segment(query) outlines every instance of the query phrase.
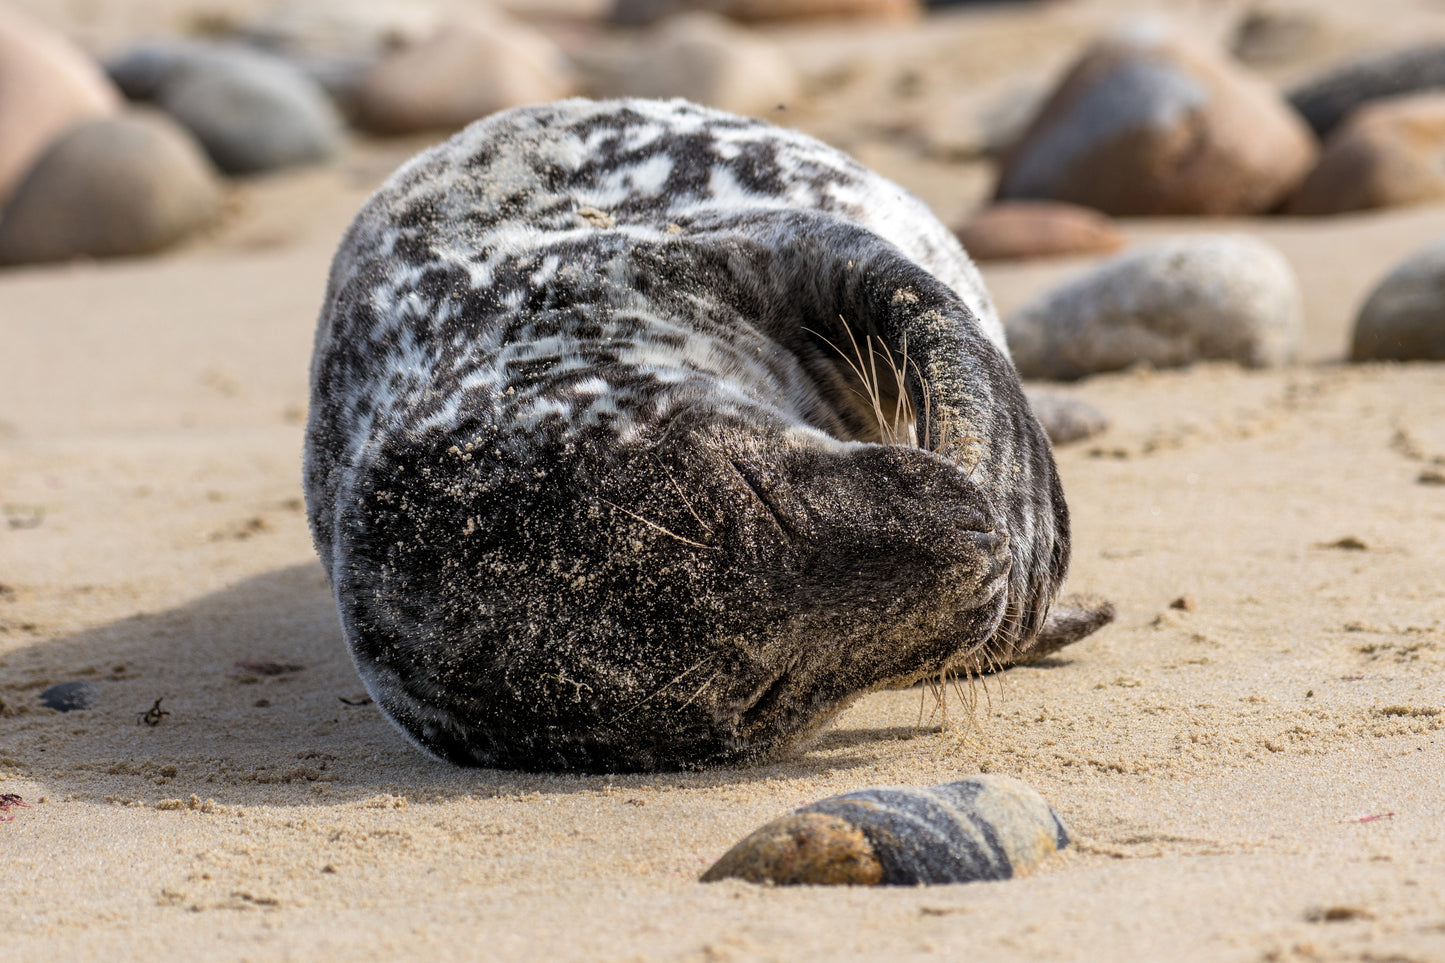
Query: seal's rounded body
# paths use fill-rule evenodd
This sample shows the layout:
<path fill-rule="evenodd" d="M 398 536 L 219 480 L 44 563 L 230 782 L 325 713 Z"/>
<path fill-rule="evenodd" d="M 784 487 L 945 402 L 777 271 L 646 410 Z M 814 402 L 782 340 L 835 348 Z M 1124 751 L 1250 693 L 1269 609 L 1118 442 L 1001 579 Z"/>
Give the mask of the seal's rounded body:
<path fill-rule="evenodd" d="M 654 769 L 747 761 L 786 750 L 863 690 L 1016 659 L 1032 645 L 1068 562 L 1068 519 L 1048 444 L 1020 390 L 996 315 L 968 258 L 921 202 L 832 149 L 800 134 L 681 102 L 574 100 L 490 116 L 403 166 L 364 206 L 336 254 L 316 339 L 305 475 L 309 518 L 356 664 L 377 705 L 428 753 L 463 764 L 545 769 Z M 876 411 L 892 408 L 899 387 L 918 445 L 881 443 Z"/>

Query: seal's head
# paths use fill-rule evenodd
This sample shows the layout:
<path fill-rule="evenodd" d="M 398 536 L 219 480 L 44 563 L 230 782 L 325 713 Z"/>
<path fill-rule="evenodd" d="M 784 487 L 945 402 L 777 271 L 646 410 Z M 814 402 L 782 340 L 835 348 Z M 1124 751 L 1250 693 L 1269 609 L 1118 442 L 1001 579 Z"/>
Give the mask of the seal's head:
<path fill-rule="evenodd" d="M 967 657 L 998 630 L 1008 602 L 1009 542 L 983 493 L 952 460 L 916 448 L 839 442 L 819 432 L 779 424 L 764 411 L 720 422 L 690 409 L 648 438 L 618 448 L 586 439 L 528 451 L 514 464 L 482 424 L 388 443 L 353 491 L 339 521 L 349 548 L 335 563 L 336 578 L 349 582 L 342 614 L 360 668 L 380 706 L 424 749 L 460 763 L 538 768 L 654 768 L 757 758 L 794 743 L 857 693 L 883 684 L 912 682 Z"/>

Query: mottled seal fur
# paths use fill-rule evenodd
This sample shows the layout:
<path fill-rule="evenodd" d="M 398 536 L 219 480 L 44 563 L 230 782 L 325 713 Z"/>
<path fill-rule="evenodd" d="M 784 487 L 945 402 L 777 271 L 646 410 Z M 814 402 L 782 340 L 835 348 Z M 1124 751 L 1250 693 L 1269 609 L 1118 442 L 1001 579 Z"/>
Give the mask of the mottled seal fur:
<path fill-rule="evenodd" d="M 455 763 L 535 769 L 638 770 L 752 761 L 785 752 L 862 691 L 1027 659 L 1068 564 L 1068 516 L 1049 445 L 1020 389 L 997 316 L 967 255 L 920 201 L 826 145 L 798 133 L 681 102 L 574 100 L 494 114 L 404 165 L 366 202 L 336 253 L 315 344 L 305 469 L 308 516 L 357 668 L 380 709 L 420 748 Z M 902 370 L 919 446 L 884 444 L 853 367 L 872 353 Z M 887 407 L 897 380 L 874 381 Z"/>

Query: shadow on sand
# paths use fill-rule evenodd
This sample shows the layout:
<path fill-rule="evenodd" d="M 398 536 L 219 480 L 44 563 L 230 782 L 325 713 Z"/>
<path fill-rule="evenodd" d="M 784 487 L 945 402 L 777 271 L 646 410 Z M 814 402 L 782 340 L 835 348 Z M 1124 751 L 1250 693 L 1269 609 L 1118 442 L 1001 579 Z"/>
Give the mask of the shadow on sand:
<path fill-rule="evenodd" d="M 0 773 L 38 782 L 49 795 L 149 803 L 192 795 L 224 804 L 339 804 L 388 793 L 414 800 L 609 791 L 614 788 L 700 789 L 779 778 L 803 778 L 877 762 L 869 747 L 927 734 L 929 728 L 834 729 L 794 759 L 747 768 L 627 775 L 563 775 L 460 768 L 434 761 L 411 747 L 368 701 L 342 643 L 330 594 L 319 565 L 300 565 L 263 574 L 175 609 L 137 615 L 73 635 L 28 645 L 0 658 Z M 39 694 L 53 684 L 83 680 L 91 707 L 64 713 L 42 707 Z M 151 726 L 144 715 L 158 698 L 167 713 Z"/>

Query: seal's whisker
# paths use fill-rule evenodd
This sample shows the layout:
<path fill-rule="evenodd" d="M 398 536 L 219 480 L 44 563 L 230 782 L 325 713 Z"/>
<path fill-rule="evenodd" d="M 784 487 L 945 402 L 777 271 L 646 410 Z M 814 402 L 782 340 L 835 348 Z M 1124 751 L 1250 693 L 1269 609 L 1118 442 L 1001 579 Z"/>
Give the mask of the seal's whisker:
<path fill-rule="evenodd" d="M 608 500 L 598 498 L 601 502 L 666 535 L 683 543 L 703 550 L 712 551 L 720 550 L 718 546 L 712 546 L 697 542 L 680 535 L 627 509 Z"/>
<path fill-rule="evenodd" d="M 961 675 L 953 674 L 950 681 L 961 702 L 968 709 L 969 729 L 979 736 L 983 736 L 983 730 L 979 721 L 978 710 L 978 695 L 979 681 L 975 673 L 966 669 Z"/>
<path fill-rule="evenodd" d="M 907 447 L 918 447 L 916 411 L 906 389 L 906 377 L 911 361 L 908 355 L 907 337 L 905 333 L 901 343 L 902 367 L 895 361 L 891 351 L 884 352 L 892 376 L 895 389 L 894 395 L 895 405 L 890 431 L 892 444 Z M 870 359 L 873 351 L 870 337 L 869 343 Z M 923 380 L 920 372 L 920 383 L 926 384 Z"/>
<path fill-rule="evenodd" d="M 880 438 L 884 437 L 885 431 L 883 426 L 877 386 L 865 368 L 861 350 L 851 328 L 840 314 L 839 319 L 848 335 L 854 353 L 851 357 L 829 338 L 816 330 L 809 328 L 802 329 L 816 336 L 835 351 L 848 365 L 863 387 L 863 391 L 851 389 L 872 407 Z"/>
<path fill-rule="evenodd" d="M 666 683 L 660 686 L 650 694 L 628 706 L 610 720 L 608 724 L 612 725 L 622 720 L 635 711 L 655 699 L 668 689 L 710 661 L 708 657 L 704 657 Z M 712 680 L 708 679 L 683 705 L 689 704 Z M 714 673 L 713 680 L 718 674 Z"/>
<path fill-rule="evenodd" d="M 709 536 L 715 535 L 713 530 L 697 513 L 672 474 L 655 454 L 650 455 L 679 496 L 687 510 Z"/>
<path fill-rule="evenodd" d="M 922 447 L 917 443 L 916 414 L 904 388 L 907 368 L 910 363 L 906 353 L 906 340 L 903 349 L 904 353 L 903 366 L 901 370 L 886 345 L 875 349 L 873 335 L 864 336 L 869 357 L 863 358 L 863 351 L 846 320 L 840 315 L 839 319 L 848 335 L 853 352 L 851 356 L 825 335 L 815 329 L 803 328 L 830 347 L 843 359 L 862 386 L 862 390 L 850 388 L 871 410 L 881 443 L 904 447 Z M 891 420 L 884 410 L 882 382 L 878 371 L 877 356 L 883 354 L 897 390 L 894 394 L 895 410 Z"/>
<path fill-rule="evenodd" d="M 698 698 L 722 673 L 723 669 L 719 668 L 706 680 L 697 688 L 691 696 L 677 707 L 678 710 L 685 708 Z"/>
<path fill-rule="evenodd" d="M 940 686 L 939 681 L 942 677 L 941 673 L 938 681 L 931 675 L 924 677 L 935 702 L 935 707 L 941 718 L 940 731 L 948 731 L 951 727 L 947 704 L 946 691 Z"/>

